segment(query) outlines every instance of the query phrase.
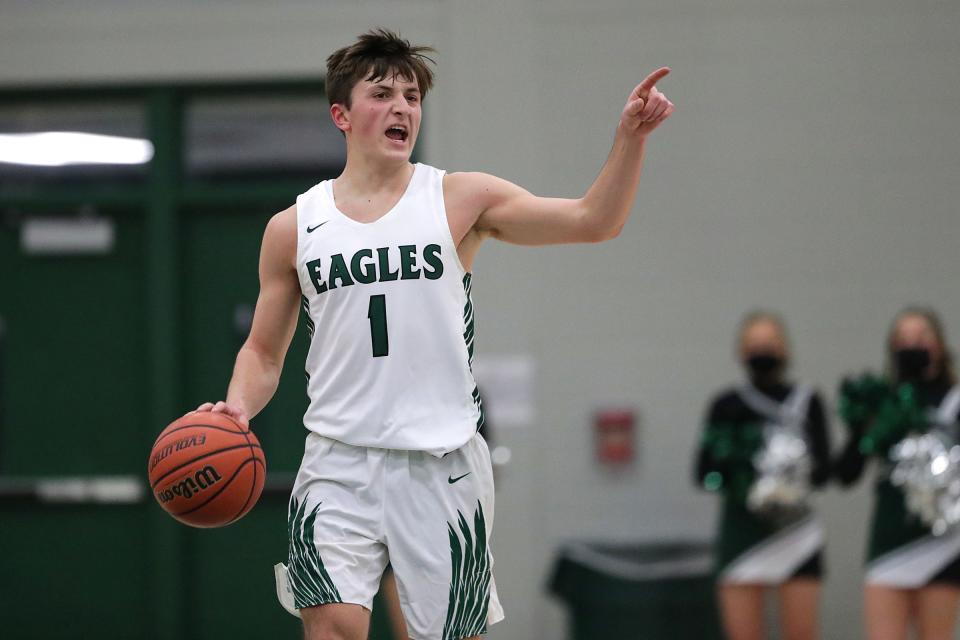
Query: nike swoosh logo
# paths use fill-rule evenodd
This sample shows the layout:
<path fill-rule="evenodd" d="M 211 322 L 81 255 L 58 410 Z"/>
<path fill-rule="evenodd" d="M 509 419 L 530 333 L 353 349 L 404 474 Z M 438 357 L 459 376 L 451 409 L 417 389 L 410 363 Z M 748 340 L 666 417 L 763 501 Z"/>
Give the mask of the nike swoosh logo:
<path fill-rule="evenodd" d="M 315 226 L 311 227 L 309 225 L 306 229 L 307 233 L 311 233 L 328 222 L 330 221 L 324 221 Z"/>
<path fill-rule="evenodd" d="M 448 477 L 448 483 L 450 484 L 454 484 L 468 475 L 472 472 L 466 472 L 468 473 L 462 475 L 455 478 L 452 476 Z"/>

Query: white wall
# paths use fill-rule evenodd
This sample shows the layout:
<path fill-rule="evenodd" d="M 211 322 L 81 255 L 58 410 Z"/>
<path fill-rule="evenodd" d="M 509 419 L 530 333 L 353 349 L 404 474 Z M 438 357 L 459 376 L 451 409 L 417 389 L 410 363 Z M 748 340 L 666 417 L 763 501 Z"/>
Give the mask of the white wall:
<path fill-rule="evenodd" d="M 661 86 L 678 106 L 674 118 L 653 136 L 635 214 L 620 238 L 606 245 L 534 249 L 488 245 L 477 260 L 475 283 L 479 352 L 532 354 L 538 364 L 536 427 L 498 434 L 516 455 L 501 479 L 495 535 L 498 581 L 509 619 L 490 633 L 491 640 L 532 640 L 563 637 L 563 612 L 542 590 L 555 544 L 574 538 L 652 539 L 664 536 L 705 537 L 712 531 L 715 503 L 691 488 L 689 464 L 705 402 L 714 389 L 735 379 L 730 336 L 741 312 L 758 304 L 782 310 L 793 330 L 798 374 L 831 393 L 843 373 L 880 365 L 883 333 L 895 310 L 909 302 L 932 303 L 942 311 L 952 336 L 960 336 L 956 267 L 960 246 L 960 129 L 954 121 L 960 94 L 960 5 L 950 0 L 757 0 L 644 2 L 559 0 L 305 2 L 96 0 L 78 5 L 42 0 L 25 3 L 0 0 L 0 84 L 317 74 L 327 53 L 373 25 L 390 26 L 439 49 L 439 87 L 426 103 L 424 158 L 443 167 L 492 171 L 544 195 L 578 195 L 588 186 L 604 159 L 624 98 L 645 73 L 665 63 L 675 71 Z M 863 487 L 850 494 L 831 489 L 820 501 L 830 538 L 824 612 L 825 638 L 857 638 L 860 607 L 859 580 L 870 491 Z M 588 417 L 597 406 L 635 403 L 644 417 L 639 465 L 613 478 L 593 465 Z"/>

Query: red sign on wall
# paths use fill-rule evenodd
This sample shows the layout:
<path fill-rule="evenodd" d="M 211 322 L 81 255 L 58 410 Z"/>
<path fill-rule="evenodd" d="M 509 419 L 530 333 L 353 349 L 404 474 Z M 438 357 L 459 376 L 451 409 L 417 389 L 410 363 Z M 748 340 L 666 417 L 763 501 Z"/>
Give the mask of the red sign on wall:
<path fill-rule="evenodd" d="M 634 458 L 635 411 L 631 409 L 606 409 L 595 412 L 594 423 L 597 461 L 602 464 L 611 465 L 624 465 L 632 462 Z"/>

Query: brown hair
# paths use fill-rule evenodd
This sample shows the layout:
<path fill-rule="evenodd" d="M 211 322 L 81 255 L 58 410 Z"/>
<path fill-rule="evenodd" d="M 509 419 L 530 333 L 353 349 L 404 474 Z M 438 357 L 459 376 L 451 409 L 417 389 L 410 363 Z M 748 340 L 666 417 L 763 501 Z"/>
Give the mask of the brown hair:
<path fill-rule="evenodd" d="M 760 322 L 768 322 L 776 326 L 782 337 L 784 342 L 784 348 L 788 357 L 790 353 L 790 342 L 785 322 L 780 315 L 773 311 L 762 309 L 757 309 L 751 311 L 744 315 L 740 322 L 738 330 L 736 347 L 738 352 L 742 348 L 744 336 L 749 328 Z"/>
<path fill-rule="evenodd" d="M 908 306 L 896 314 L 888 332 L 886 344 L 887 349 L 888 367 L 891 377 L 895 377 L 897 373 L 894 364 L 894 342 L 898 326 L 901 320 L 906 317 L 919 317 L 925 320 L 933 332 L 935 337 L 941 348 L 942 357 L 937 375 L 941 376 L 952 384 L 956 382 L 952 355 L 947 346 L 946 335 L 942 321 L 936 311 L 929 307 L 919 306 Z"/>
<path fill-rule="evenodd" d="M 380 28 L 368 32 L 358 37 L 355 43 L 337 50 L 327 58 L 326 91 L 330 104 L 343 104 L 348 110 L 351 106 L 351 90 L 361 80 L 378 81 L 388 77 L 399 77 L 405 80 L 416 79 L 422 99 L 433 85 L 434 73 L 427 63 L 436 64 L 426 53 L 436 53 L 430 46 L 415 46 L 392 31 Z"/>

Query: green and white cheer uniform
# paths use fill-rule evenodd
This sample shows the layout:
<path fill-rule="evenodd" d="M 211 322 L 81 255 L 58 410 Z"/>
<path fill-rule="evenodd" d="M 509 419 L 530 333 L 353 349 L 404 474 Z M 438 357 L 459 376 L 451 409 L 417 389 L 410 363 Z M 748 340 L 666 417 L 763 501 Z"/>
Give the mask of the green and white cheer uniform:
<path fill-rule="evenodd" d="M 823 526 L 811 510 L 804 509 L 785 518 L 751 510 L 747 502 L 747 494 L 756 477 L 752 459 L 763 444 L 763 426 L 770 423 L 794 430 L 806 440 L 811 458 L 811 486 L 820 487 L 829 477 L 829 449 L 823 408 L 818 396 L 808 386 L 776 384 L 760 388 L 748 384 L 722 393 L 711 403 L 697 463 L 696 480 L 704 488 L 722 493 L 723 503 L 716 543 L 715 562 L 718 581 L 729 584 L 779 584 L 797 577 L 819 578 L 822 573 Z"/>
<path fill-rule="evenodd" d="M 891 482 L 890 475 L 893 465 L 888 456 L 894 443 L 907 433 L 905 428 L 891 445 L 883 445 L 873 452 L 880 464 L 875 490 L 875 501 L 867 550 L 866 583 L 897 588 L 918 588 L 934 583 L 945 583 L 960 586 L 960 531 L 954 529 L 938 537 L 914 514 L 908 511 L 902 489 Z M 960 390 L 944 378 L 913 385 L 918 406 L 926 417 L 924 428 L 942 428 L 957 437 L 960 408 Z M 861 476 L 867 459 L 863 451 L 872 449 L 863 442 L 876 433 L 875 424 L 852 425 L 854 433 L 837 465 L 837 476 L 843 484 L 851 484 Z M 918 425 L 910 425 L 909 430 L 916 431 Z"/>

